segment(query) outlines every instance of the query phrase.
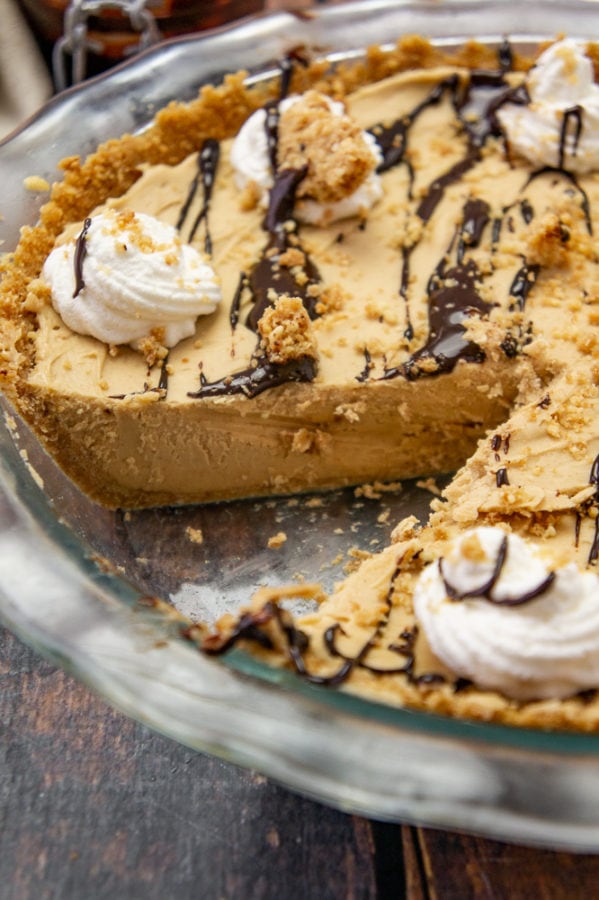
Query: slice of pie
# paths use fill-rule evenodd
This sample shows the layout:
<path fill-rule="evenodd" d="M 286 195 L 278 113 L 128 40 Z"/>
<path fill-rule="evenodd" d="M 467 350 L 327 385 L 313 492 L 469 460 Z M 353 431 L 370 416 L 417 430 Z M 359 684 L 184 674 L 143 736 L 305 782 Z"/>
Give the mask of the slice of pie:
<path fill-rule="evenodd" d="M 291 585 L 287 588 L 262 588 L 255 596 L 251 607 L 239 620 L 222 619 L 219 634 L 195 634 L 208 652 L 222 652 L 237 642 L 274 664 L 287 665 L 311 682 L 337 687 L 376 701 L 466 717 L 518 725 L 596 731 L 599 726 L 599 579 L 595 573 L 599 550 L 599 367 L 593 362 L 558 377 L 543 396 L 519 409 L 496 431 L 488 435 L 434 505 L 430 520 L 423 528 L 413 516 L 397 524 L 390 547 L 364 561 L 328 598 L 317 585 Z M 293 622 L 283 602 L 298 597 L 317 601 L 316 611 Z"/>

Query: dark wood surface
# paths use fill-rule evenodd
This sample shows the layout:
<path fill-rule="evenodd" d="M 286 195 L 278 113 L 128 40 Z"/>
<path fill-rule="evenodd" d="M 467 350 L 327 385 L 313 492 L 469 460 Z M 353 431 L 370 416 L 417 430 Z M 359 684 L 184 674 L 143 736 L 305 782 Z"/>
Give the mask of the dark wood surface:
<path fill-rule="evenodd" d="M 470 898 L 592 898 L 599 895 L 599 857 L 535 850 L 457 834 L 378 823 L 342 813 L 296 795 L 260 775 L 191 751 L 122 716 L 62 671 L 44 661 L 9 633 L 0 629 L 0 900 L 196 900 L 276 900 L 392 898 L 463 900 Z"/>

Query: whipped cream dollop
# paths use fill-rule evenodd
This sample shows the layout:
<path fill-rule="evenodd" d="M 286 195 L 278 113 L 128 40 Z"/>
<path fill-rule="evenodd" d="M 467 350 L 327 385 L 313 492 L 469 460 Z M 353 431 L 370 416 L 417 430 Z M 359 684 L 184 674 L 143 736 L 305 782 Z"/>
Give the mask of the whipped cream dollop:
<path fill-rule="evenodd" d="M 262 206 L 267 206 L 269 193 L 273 185 L 273 173 L 268 150 L 265 109 L 259 109 L 247 119 L 232 144 L 230 159 L 234 169 L 237 187 L 243 191 L 252 181 L 260 191 L 260 202 Z M 374 137 L 368 132 L 362 131 L 362 139 L 372 155 L 371 171 L 357 188 L 346 197 L 330 202 L 324 202 L 310 198 L 301 198 L 296 201 L 295 213 L 299 221 L 307 224 L 322 225 L 361 214 L 373 207 L 382 197 L 381 177 L 375 171 L 382 159 L 382 153 Z M 332 115 L 341 118 L 348 118 L 343 104 L 322 95 Z M 302 100 L 302 95 L 293 95 L 279 102 L 279 116 Z"/>
<path fill-rule="evenodd" d="M 151 336 L 169 348 L 193 334 L 198 315 L 213 313 L 222 297 L 216 274 L 194 248 L 182 242 L 173 227 L 145 214 L 108 209 L 88 219 L 79 237 L 57 247 L 49 255 L 43 269 L 43 276 L 50 286 L 53 305 L 67 326 L 77 333 L 91 336 L 112 345 L 136 343 Z"/>
<path fill-rule="evenodd" d="M 568 697 L 582 690 L 599 687 L 599 579 L 594 573 L 581 571 L 572 562 L 551 572 L 541 557 L 537 546 L 496 528 L 481 527 L 468 531 L 456 540 L 444 558 L 428 566 L 417 581 L 414 597 L 416 617 L 434 654 L 457 676 L 471 680 L 478 687 L 497 691 L 509 697 L 525 700 Z"/>
<path fill-rule="evenodd" d="M 543 53 L 529 73 L 526 82 L 530 103 L 526 105 L 507 103 L 498 110 L 497 115 L 511 147 L 536 167 L 551 166 L 556 167 L 561 163 L 566 170 L 579 174 L 587 173 L 599 169 L 599 87 L 594 81 L 593 63 L 585 53 L 584 45 L 572 39 L 565 39 L 554 44 Z M 562 127 L 567 128 L 562 142 Z"/>

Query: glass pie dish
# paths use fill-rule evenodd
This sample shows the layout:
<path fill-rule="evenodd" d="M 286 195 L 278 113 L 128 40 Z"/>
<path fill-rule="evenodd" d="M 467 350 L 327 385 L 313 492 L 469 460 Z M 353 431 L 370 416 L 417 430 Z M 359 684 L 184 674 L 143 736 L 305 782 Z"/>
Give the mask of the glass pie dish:
<path fill-rule="evenodd" d="M 599 736 L 536 731 L 461 721 L 383 706 L 301 681 L 289 672 L 268 667 L 238 650 L 216 660 L 201 655 L 182 633 L 179 612 L 206 620 L 241 606 L 260 584 L 278 584 L 297 574 L 331 588 L 350 549 L 383 547 L 393 523 L 406 514 L 425 515 L 429 494 L 414 483 L 377 501 L 350 490 L 320 496 L 121 513 L 101 509 L 81 494 L 55 466 L 5 399 L 0 435 L 0 615 L 4 623 L 32 645 L 86 682 L 121 710 L 185 744 L 256 769 L 291 788 L 342 809 L 382 819 L 472 831 L 492 837 L 581 850 L 599 850 Z M 294 46 L 307 45 L 334 59 L 358 58 L 367 44 L 390 42 L 405 33 L 419 33 L 452 48 L 470 37 L 498 46 L 507 34 L 517 49 L 560 33 L 599 39 L 599 9 L 594 1 L 529 2 L 515 10 L 512 2 L 405 2 L 375 0 L 308 12 L 263 14 L 219 31 L 169 42 L 100 77 L 61 95 L 0 146 L 0 166 L 4 176 L 0 229 L 3 250 L 14 248 L 21 225 L 35 222 L 43 197 L 25 189 L 24 180 L 32 174 L 52 182 L 59 159 L 76 153 L 84 155 L 107 138 L 144 128 L 167 101 L 191 99 L 202 84 L 219 80 L 225 72 L 245 67 L 253 80 L 271 76 L 277 59 Z M 279 529 L 294 537 L 277 549 L 268 549 L 268 538 Z M 189 538 L 201 531 L 202 543 Z"/>

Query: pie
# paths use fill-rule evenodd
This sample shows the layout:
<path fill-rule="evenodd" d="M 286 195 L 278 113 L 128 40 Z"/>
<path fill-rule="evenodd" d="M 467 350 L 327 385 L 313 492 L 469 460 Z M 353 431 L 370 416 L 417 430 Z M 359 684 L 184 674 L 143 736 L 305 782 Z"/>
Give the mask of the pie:
<path fill-rule="evenodd" d="M 69 159 L 36 228 L 25 230 L 15 254 L 4 263 L 1 330 L 4 389 L 65 471 L 95 500 L 112 507 L 137 507 L 284 494 L 454 471 L 462 466 L 424 527 L 410 518 L 397 526 L 391 546 L 364 562 L 328 599 L 313 585 L 259 591 L 247 612 L 222 621 L 216 634 L 190 628 L 207 652 L 222 652 L 237 642 L 310 679 L 392 703 L 511 723 L 595 729 L 599 722 L 599 637 L 594 625 L 599 585 L 593 570 L 599 556 L 598 303 L 597 255 L 599 143 L 594 133 L 599 90 L 594 81 L 595 49 L 565 39 L 547 48 L 537 61 L 516 58 L 506 42 L 497 51 L 472 44 L 451 58 L 421 38 L 405 38 L 392 51 L 370 50 L 362 62 L 336 68 L 297 57 L 284 60 L 276 82 L 247 88 L 241 73 L 203 90 L 197 102 L 167 107 L 147 132 L 107 143 L 87 160 Z M 295 623 L 279 602 L 297 594 L 318 599 L 318 611 Z"/>

